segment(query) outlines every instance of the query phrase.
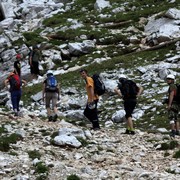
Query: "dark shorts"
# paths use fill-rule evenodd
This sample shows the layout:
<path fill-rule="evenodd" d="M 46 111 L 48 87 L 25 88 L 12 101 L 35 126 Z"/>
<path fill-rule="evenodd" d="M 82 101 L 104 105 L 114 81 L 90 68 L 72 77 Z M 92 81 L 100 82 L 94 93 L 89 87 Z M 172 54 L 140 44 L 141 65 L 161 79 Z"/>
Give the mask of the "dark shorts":
<path fill-rule="evenodd" d="M 46 104 L 46 108 L 50 108 L 50 104 L 52 103 L 52 108 L 56 107 L 58 99 L 58 94 L 55 92 L 46 92 L 45 99 Z"/>
<path fill-rule="evenodd" d="M 124 109 L 126 113 L 125 115 L 126 119 L 133 116 L 132 115 L 132 114 L 136 106 L 137 102 L 137 100 L 135 99 L 127 99 L 125 100 L 124 101 Z"/>

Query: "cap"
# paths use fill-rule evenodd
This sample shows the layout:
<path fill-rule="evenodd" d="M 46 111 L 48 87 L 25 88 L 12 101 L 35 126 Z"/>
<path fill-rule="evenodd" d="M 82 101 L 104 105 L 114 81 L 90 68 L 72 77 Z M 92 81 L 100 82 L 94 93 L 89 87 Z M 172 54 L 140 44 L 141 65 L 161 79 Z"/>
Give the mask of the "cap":
<path fill-rule="evenodd" d="M 120 74 L 119 76 L 119 80 L 121 78 L 127 79 L 126 75 L 122 74 Z"/>
<path fill-rule="evenodd" d="M 168 75 L 167 75 L 166 79 L 170 79 L 175 80 L 175 76 L 171 74 L 170 74 Z"/>
<path fill-rule="evenodd" d="M 52 74 L 53 76 L 53 74 L 52 70 L 48 70 L 46 74 L 47 75 L 48 75 Z"/>
<path fill-rule="evenodd" d="M 33 49 L 38 49 L 38 46 L 37 45 L 33 45 Z"/>
<path fill-rule="evenodd" d="M 17 54 L 16 57 L 16 59 L 20 59 L 21 58 L 21 54 Z"/>

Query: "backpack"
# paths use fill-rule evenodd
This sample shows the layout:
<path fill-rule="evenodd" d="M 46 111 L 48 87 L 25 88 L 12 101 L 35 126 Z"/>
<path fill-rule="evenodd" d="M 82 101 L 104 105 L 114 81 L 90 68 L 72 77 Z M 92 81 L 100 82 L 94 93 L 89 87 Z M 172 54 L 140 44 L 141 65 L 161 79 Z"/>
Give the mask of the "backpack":
<path fill-rule="evenodd" d="M 175 100 L 179 105 L 180 103 L 180 84 L 176 84 L 177 88 L 176 97 L 175 95 Z"/>
<path fill-rule="evenodd" d="M 57 86 L 58 84 L 56 79 L 54 75 L 51 75 L 47 77 L 46 87 L 46 91 L 51 92 L 56 92 L 57 90 Z"/>
<path fill-rule="evenodd" d="M 122 94 L 124 98 L 136 98 L 137 94 L 139 90 L 139 88 L 136 84 L 136 83 L 131 80 L 125 80 L 120 88 Z"/>
<path fill-rule="evenodd" d="M 17 74 L 15 74 L 11 76 L 10 79 L 10 86 L 11 90 L 20 90 L 21 85 L 21 81 L 19 75 Z"/>
<path fill-rule="evenodd" d="M 92 77 L 92 78 L 94 82 L 94 93 L 98 95 L 99 95 L 99 96 L 104 94 L 106 89 L 105 90 L 105 86 L 103 82 L 98 74 L 94 74 Z"/>

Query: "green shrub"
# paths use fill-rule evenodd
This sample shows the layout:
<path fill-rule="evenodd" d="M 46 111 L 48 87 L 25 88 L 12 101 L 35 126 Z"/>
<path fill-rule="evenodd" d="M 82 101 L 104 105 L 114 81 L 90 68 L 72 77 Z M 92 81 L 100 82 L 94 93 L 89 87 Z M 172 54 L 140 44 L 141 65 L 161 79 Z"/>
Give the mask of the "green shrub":
<path fill-rule="evenodd" d="M 73 174 L 69 176 L 68 175 L 67 180 L 80 180 L 80 179 L 77 175 Z"/>
<path fill-rule="evenodd" d="M 36 164 L 35 169 L 36 173 L 40 174 L 42 173 L 46 173 L 50 170 L 49 169 L 45 164 L 44 166 L 43 162 L 40 162 Z"/>
<path fill-rule="evenodd" d="M 40 159 L 41 155 L 39 152 L 40 151 L 35 150 L 33 151 L 29 151 L 27 152 L 30 158 L 33 159 L 37 158 Z"/>
<path fill-rule="evenodd" d="M 175 153 L 173 156 L 173 158 L 178 158 L 179 160 L 180 156 L 180 150 L 179 150 L 176 152 Z"/>

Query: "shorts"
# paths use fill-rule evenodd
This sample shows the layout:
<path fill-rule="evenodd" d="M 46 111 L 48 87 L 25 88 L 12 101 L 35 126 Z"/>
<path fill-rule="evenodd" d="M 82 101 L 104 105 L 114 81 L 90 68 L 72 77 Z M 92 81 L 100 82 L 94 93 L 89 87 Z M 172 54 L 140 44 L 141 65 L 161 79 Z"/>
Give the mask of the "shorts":
<path fill-rule="evenodd" d="M 52 108 L 56 107 L 57 105 L 58 98 L 58 94 L 55 92 L 46 92 L 45 100 L 46 104 L 45 102 L 46 106 L 46 108 L 50 108 L 50 105 L 52 101 Z"/>
<path fill-rule="evenodd" d="M 173 121 L 171 120 L 177 121 L 178 119 L 179 117 L 180 119 L 180 105 L 179 105 L 175 103 L 173 103 L 170 110 L 168 112 L 168 117 L 169 121 Z"/>
<path fill-rule="evenodd" d="M 137 100 L 135 99 L 127 99 L 125 100 L 124 101 L 124 109 L 126 114 L 125 115 L 126 119 L 133 116 L 132 115 L 132 114 L 136 106 L 137 102 Z"/>

